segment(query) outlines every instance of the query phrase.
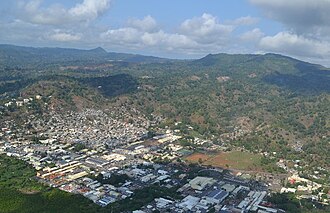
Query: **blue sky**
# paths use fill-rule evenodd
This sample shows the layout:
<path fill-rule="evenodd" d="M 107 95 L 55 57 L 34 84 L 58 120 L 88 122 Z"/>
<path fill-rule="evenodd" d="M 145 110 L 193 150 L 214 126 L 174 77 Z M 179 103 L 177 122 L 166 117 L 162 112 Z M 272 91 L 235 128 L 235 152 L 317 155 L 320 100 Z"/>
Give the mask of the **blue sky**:
<path fill-rule="evenodd" d="M 69 47 L 87 49 L 100 46 L 110 51 L 136 53 L 175 58 L 198 58 L 210 53 L 257 53 L 274 52 L 329 66 L 330 48 L 330 14 L 330 0 L 324 0 L 217 0 L 92 0 L 12 0 L 14 1 L 0 1 L 0 43 L 33 46 Z"/>

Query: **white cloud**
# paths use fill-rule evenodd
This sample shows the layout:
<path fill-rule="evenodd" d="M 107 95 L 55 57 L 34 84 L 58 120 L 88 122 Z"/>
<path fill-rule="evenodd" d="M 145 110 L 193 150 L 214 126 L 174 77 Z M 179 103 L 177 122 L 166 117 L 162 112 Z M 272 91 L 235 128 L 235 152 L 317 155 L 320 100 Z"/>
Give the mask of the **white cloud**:
<path fill-rule="evenodd" d="M 225 22 L 226 24 L 235 25 L 253 25 L 258 23 L 259 22 L 259 18 L 248 16 L 244 16 L 246 17 L 241 17 L 234 20 L 227 21 Z"/>
<path fill-rule="evenodd" d="M 154 32 L 158 30 L 158 28 L 157 23 L 155 19 L 149 15 L 141 19 L 132 19 L 128 20 L 128 26 L 132 27 L 133 28 L 137 29 L 141 31 L 148 32 Z"/>
<path fill-rule="evenodd" d="M 324 59 L 320 61 L 324 64 L 329 65 L 329 61 L 326 61 L 326 57 L 330 57 L 330 12 L 330 0 L 253 0 L 249 0 L 252 4 L 257 6 L 262 9 L 265 15 L 269 18 L 279 22 L 284 25 L 284 30 L 273 36 L 267 36 L 261 39 L 259 47 L 265 51 L 272 51 L 289 55 L 303 59 L 307 58 L 311 61 L 320 62 L 319 57 Z"/>
<path fill-rule="evenodd" d="M 139 43 L 141 37 L 143 33 L 138 30 L 134 28 L 126 27 L 128 28 L 111 29 L 103 33 L 101 33 L 101 38 L 103 39 L 107 39 L 107 40 L 115 43 L 131 45 L 131 44 L 135 44 Z"/>
<path fill-rule="evenodd" d="M 219 51 L 229 43 L 226 40 L 230 39 L 230 35 L 234 28 L 233 26 L 220 24 L 216 17 L 208 14 L 204 14 L 200 17 L 197 17 L 183 21 L 177 32 L 166 32 L 163 30 L 159 29 L 158 25 L 155 19 L 150 16 L 147 16 L 142 19 L 132 19 L 128 21 L 128 26 L 126 27 L 115 29 L 111 29 L 101 34 L 101 39 L 105 41 L 110 45 L 116 44 L 119 45 L 125 45 L 130 48 L 141 48 L 154 49 L 168 51 L 172 51 L 177 53 L 194 54 L 198 53 L 200 55 L 206 53 Z"/>
<path fill-rule="evenodd" d="M 228 25 L 220 24 L 216 17 L 206 13 L 205 13 L 200 17 L 195 17 L 191 19 L 188 19 L 183 22 L 180 27 L 180 31 L 181 33 L 190 37 L 196 41 L 200 43 L 211 44 L 209 43 L 219 42 L 223 42 L 224 39 L 234 30 L 234 26 Z"/>
<path fill-rule="evenodd" d="M 281 53 L 288 54 L 295 56 L 310 57 L 330 57 L 330 43 L 326 41 L 322 41 L 311 39 L 306 38 L 302 36 L 293 33 L 285 32 L 281 32 L 273 36 L 266 36 L 261 39 L 259 44 L 262 49 L 269 51 Z"/>
<path fill-rule="evenodd" d="M 239 38 L 243 41 L 248 42 L 253 41 L 251 42 L 259 41 L 264 35 L 264 33 L 258 28 L 254 28 L 253 30 L 249 31 L 246 32 L 240 35 Z"/>
<path fill-rule="evenodd" d="M 109 7 L 110 3 L 110 0 L 84 0 L 83 2 L 78 4 L 74 7 L 68 10 L 68 12 L 72 17 L 77 19 L 78 20 L 89 21 L 95 19 L 105 12 Z"/>
<path fill-rule="evenodd" d="M 41 31 L 36 25 L 28 23 L 25 23 L 19 20 L 14 20 L 10 22 L 6 22 L 0 21 L 1 31 L 0 29 L 0 34 L 1 42 L 4 43 L 15 43 L 20 42 L 18 44 L 24 43 L 27 42 L 29 43 L 34 40 L 35 42 L 38 38 L 45 31 Z"/>
<path fill-rule="evenodd" d="M 18 5 L 18 10 L 17 17 L 23 21 L 28 22 L 35 24 L 50 25 L 62 25 L 73 24 L 79 22 L 87 22 L 91 21 L 95 19 L 101 15 L 108 9 L 110 4 L 110 0 L 85 0 L 81 3 L 76 4 L 74 7 L 68 9 L 63 6 L 64 5 L 56 4 L 51 5 L 45 8 L 41 6 L 43 2 L 42 0 L 31 0 L 27 2 L 20 2 Z"/>
<path fill-rule="evenodd" d="M 147 45 L 148 46 L 154 46 L 159 45 L 162 47 L 164 47 L 169 50 L 173 50 L 175 48 L 191 49 L 197 46 L 197 43 L 188 37 L 187 36 L 176 33 L 172 34 L 168 33 L 165 33 L 165 32 L 161 30 L 155 33 L 144 33 L 141 39 L 142 39 L 143 44 Z"/>
<path fill-rule="evenodd" d="M 137 29 L 131 28 L 120 28 L 118 29 L 113 29 L 101 34 L 101 39 L 105 41 L 110 45 L 120 45 L 135 49 L 138 48 L 154 48 L 166 50 L 173 50 L 174 48 L 187 49 L 195 47 L 197 43 L 193 41 L 184 35 L 176 34 L 165 33 L 164 31 L 160 30 L 156 32 L 144 32 Z"/>
<path fill-rule="evenodd" d="M 81 40 L 81 35 L 69 33 L 58 31 L 60 30 L 55 30 L 55 32 L 51 34 L 48 35 L 47 38 L 54 41 L 65 42 L 77 41 Z"/>
<path fill-rule="evenodd" d="M 267 0 L 250 0 L 251 3 L 258 6 L 264 11 L 267 16 L 280 22 L 299 33 L 304 33 L 307 31 L 313 31 L 317 28 L 324 27 L 329 28 L 330 18 L 329 12 L 330 10 L 330 0 Z"/>

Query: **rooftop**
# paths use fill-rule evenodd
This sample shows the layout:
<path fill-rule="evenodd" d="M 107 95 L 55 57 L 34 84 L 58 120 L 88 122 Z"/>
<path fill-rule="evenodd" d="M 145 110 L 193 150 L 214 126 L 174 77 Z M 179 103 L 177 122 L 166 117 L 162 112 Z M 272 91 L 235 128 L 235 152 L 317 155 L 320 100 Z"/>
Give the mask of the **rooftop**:
<path fill-rule="evenodd" d="M 189 184 L 191 187 L 192 188 L 196 190 L 203 190 L 206 186 L 211 185 L 212 185 L 216 182 L 213 178 L 197 176 L 197 177 L 193 179 L 190 182 L 189 180 Z"/>

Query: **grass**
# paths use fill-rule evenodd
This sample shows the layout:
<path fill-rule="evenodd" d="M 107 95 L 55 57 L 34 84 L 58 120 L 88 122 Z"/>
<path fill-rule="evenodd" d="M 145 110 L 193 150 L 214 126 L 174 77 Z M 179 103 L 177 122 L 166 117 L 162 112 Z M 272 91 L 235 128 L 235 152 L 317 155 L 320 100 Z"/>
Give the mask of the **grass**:
<path fill-rule="evenodd" d="M 227 168 L 231 169 L 248 170 L 261 170 L 261 160 L 262 156 L 260 155 L 247 152 L 236 151 L 233 151 L 229 152 L 222 152 L 210 155 L 206 154 L 199 153 L 195 153 L 185 158 L 188 162 L 197 163 L 201 163 L 204 165 L 209 165 L 217 167 Z"/>

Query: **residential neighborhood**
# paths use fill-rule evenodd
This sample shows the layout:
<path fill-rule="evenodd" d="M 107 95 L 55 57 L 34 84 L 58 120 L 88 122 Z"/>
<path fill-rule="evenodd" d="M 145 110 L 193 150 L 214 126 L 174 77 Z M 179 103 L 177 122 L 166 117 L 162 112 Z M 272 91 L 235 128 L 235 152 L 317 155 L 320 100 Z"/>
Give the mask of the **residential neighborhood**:
<path fill-rule="evenodd" d="M 133 196 L 135 191 L 154 186 L 163 187 L 170 189 L 174 196 L 158 197 L 140 209 L 133 211 L 137 213 L 168 212 L 255 212 L 268 213 L 285 212 L 266 201 L 271 192 L 292 193 L 298 193 L 300 198 L 308 198 L 322 202 L 327 204 L 328 200 L 324 193 L 314 194 L 322 185 L 299 176 L 298 172 L 287 167 L 285 160 L 279 161 L 276 165 L 289 172 L 292 176 L 283 176 L 283 182 L 276 182 L 278 178 L 261 174 L 255 178 L 251 178 L 251 173 L 233 171 L 223 168 L 199 165 L 189 165 L 181 160 L 186 156 L 194 152 L 191 146 L 199 146 L 209 152 L 228 149 L 223 145 L 215 144 L 211 141 L 195 137 L 188 140 L 190 147 L 179 142 L 183 137 L 179 129 L 159 129 L 151 135 L 148 129 L 155 124 L 134 110 L 133 114 L 122 106 L 109 113 L 101 110 L 88 109 L 78 112 L 58 113 L 52 110 L 47 117 L 42 117 L 32 114 L 27 117 L 27 121 L 20 126 L 9 121 L 2 124 L 1 135 L 6 139 L 0 142 L 0 152 L 12 157 L 22 159 L 30 164 L 37 170 L 36 179 L 43 184 L 71 193 L 82 195 L 102 207 Z M 33 101 L 32 97 L 21 103 L 13 100 L 12 104 L 20 107 Z M 277 153 L 264 153 L 265 156 L 273 156 Z M 8 102 L 4 107 L 10 107 Z M 193 130 L 191 126 L 186 129 Z"/>

